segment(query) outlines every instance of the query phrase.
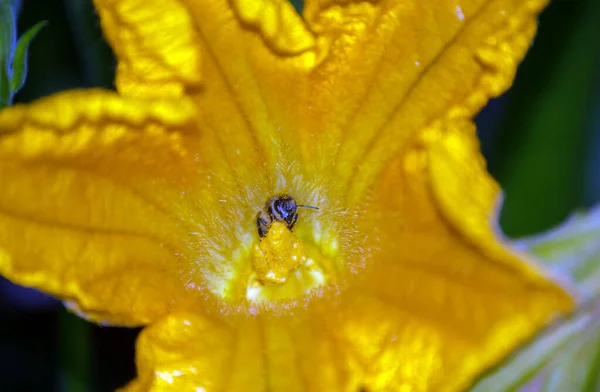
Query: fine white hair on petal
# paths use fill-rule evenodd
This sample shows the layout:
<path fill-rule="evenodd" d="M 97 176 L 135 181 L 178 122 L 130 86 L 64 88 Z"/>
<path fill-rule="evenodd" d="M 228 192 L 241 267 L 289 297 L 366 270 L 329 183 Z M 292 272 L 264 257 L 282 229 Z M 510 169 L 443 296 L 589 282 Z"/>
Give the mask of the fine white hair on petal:
<path fill-rule="evenodd" d="M 251 175 L 251 179 L 231 173 L 216 174 L 207 168 L 199 169 L 198 176 L 202 181 L 183 192 L 179 208 L 183 224 L 189 227 L 188 236 L 183 240 L 185 251 L 181 256 L 180 272 L 183 284 L 191 290 L 197 290 L 208 299 L 222 300 L 232 295 L 243 293 L 246 298 L 257 297 L 260 293 L 248 289 L 247 281 L 252 271 L 251 260 L 252 248 L 259 239 L 256 223 L 256 215 L 270 198 L 278 194 L 289 194 L 300 204 L 314 206 L 318 208 L 299 211 L 300 217 L 294 231 L 302 241 L 308 242 L 326 257 L 334 256 L 335 262 L 348 263 L 348 266 L 335 266 L 334 270 L 359 271 L 368 253 L 359 251 L 354 245 L 354 240 L 358 235 L 353 223 L 360 212 L 348 210 L 344 205 L 344 192 L 339 189 L 331 170 L 308 170 L 289 154 L 283 154 L 274 166 L 269 168 L 262 162 L 250 162 L 241 172 Z M 292 307 L 308 303 L 311 297 L 323 294 L 318 286 L 325 283 L 324 274 L 314 269 L 306 272 L 311 276 L 315 286 L 304 293 L 304 298 L 294 299 L 275 305 L 263 299 L 247 305 L 246 312 L 277 307 Z M 350 257 L 342 258 L 335 256 L 344 252 Z"/>

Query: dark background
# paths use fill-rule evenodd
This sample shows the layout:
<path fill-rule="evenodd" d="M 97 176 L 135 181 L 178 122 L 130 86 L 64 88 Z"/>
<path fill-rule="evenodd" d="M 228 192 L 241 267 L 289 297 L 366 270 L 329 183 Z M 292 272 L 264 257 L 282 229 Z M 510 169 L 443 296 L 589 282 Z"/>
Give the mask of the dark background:
<path fill-rule="evenodd" d="M 572 211 L 596 204 L 600 199 L 600 0 L 555 0 L 541 16 L 539 32 L 510 92 L 490 103 L 477 119 L 482 146 L 490 171 L 505 189 L 506 197 L 500 224 L 509 236 L 518 237 L 542 231 L 560 222 Z M 63 310 L 57 301 L 33 290 L 16 287 L 0 277 L 0 391 L 109 391 L 121 386 L 134 377 L 134 342 L 139 330 L 96 326 L 79 319 Z M 24 88 L 17 96 L 17 102 L 25 102 L 66 89 L 97 86 L 113 88 L 115 59 L 102 37 L 99 23 L 89 0 L 23 0 L 19 23 L 20 33 L 42 19 L 49 22 L 32 44 L 30 51 L 28 79 Z"/>

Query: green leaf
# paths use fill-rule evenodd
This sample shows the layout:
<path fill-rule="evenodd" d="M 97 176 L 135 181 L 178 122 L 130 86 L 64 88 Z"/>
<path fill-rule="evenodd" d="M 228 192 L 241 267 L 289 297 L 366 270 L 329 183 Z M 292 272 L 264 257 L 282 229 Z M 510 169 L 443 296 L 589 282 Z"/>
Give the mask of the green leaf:
<path fill-rule="evenodd" d="M 91 335 L 92 329 L 90 323 L 63 308 L 59 313 L 59 320 L 58 337 L 60 348 L 58 355 L 60 373 L 56 390 L 67 392 L 73 392 L 90 391 L 94 390 L 91 382 L 93 366 L 91 362 L 92 354 L 92 340 Z"/>
<path fill-rule="evenodd" d="M 12 55 L 16 42 L 16 24 L 14 11 L 12 1 L 8 0 L 0 0 L 0 63 L 6 71 L 12 60 Z"/>
<path fill-rule="evenodd" d="M 3 65 L 1 60 L 0 63 L 0 109 L 10 105 L 11 96 L 10 91 L 9 80 L 6 69 Z"/>
<path fill-rule="evenodd" d="M 514 246 L 535 256 L 559 278 L 572 284 L 579 303 L 577 312 L 571 317 L 559 321 L 516 352 L 497 368 L 491 371 L 479 380 L 469 392 L 510 391 L 595 392 L 600 391 L 600 205 L 593 210 L 583 213 L 577 213 L 557 228 L 541 235 L 514 242 Z"/>
<path fill-rule="evenodd" d="M 14 54 L 12 66 L 13 73 L 10 82 L 11 94 L 13 95 L 20 90 L 25 82 L 27 71 L 27 55 L 29 46 L 32 40 L 42 28 L 46 25 L 45 21 L 37 23 L 22 35 L 17 44 Z"/>
<path fill-rule="evenodd" d="M 15 16 L 11 1 L 4 0 L 0 0 L 0 108 L 10 105 L 11 99 L 10 82 L 11 72 L 10 65 L 12 61 L 12 55 L 15 45 L 16 36 Z"/>

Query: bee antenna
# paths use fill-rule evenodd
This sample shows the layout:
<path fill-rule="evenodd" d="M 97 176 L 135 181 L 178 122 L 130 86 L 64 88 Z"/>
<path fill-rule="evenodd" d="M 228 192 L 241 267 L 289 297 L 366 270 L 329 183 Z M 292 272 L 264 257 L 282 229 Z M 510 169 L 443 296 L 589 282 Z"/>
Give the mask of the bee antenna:
<path fill-rule="evenodd" d="M 309 208 L 312 209 L 319 210 L 319 208 L 315 206 L 305 205 L 303 205 L 297 204 L 297 207 Z"/>

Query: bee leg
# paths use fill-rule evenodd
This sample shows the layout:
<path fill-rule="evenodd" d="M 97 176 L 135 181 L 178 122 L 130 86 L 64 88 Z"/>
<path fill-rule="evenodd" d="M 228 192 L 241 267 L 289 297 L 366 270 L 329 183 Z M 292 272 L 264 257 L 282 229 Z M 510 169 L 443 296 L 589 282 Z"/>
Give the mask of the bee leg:
<path fill-rule="evenodd" d="M 292 215 L 290 220 L 287 224 L 288 229 L 292 229 L 296 223 L 298 218 L 298 214 L 297 212 Z"/>
<path fill-rule="evenodd" d="M 269 222 L 261 217 L 261 214 L 259 213 L 256 218 L 256 223 L 258 231 L 259 237 L 263 238 L 267 235 L 269 227 Z"/>

